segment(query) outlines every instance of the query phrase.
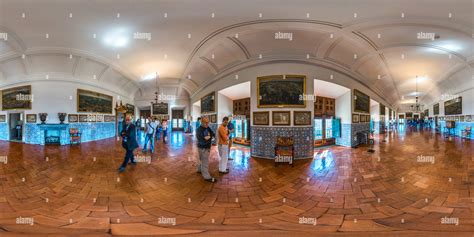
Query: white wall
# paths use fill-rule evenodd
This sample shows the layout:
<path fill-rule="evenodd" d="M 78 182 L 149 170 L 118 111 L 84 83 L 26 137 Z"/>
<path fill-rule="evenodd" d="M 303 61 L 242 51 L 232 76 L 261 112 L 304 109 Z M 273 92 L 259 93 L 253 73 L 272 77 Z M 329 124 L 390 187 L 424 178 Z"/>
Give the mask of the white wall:
<path fill-rule="evenodd" d="M 351 91 L 348 92 L 340 96 L 335 99 L 335 107 L 336 109 L 335 114 L 336 118 L 340 118 L 341 120 L 341 124 L 351 124 L 352 122 L 352 100 Z"/>
<path fill-rule="evenodd" d="M 222 119 L 227 116 L 231 116 L 233 113 L 233 102 L 231 99 L 220 93 L 216 93 L 218 94 L 217 99 L 217 124 L 221 124 L 222 123 Z"/>
<path fill-rule="evenodd" d="M 118 98 L 122 101 L 124 105 L 127 103 L 134 104 L 132 98 L 126 97 L 110 91 L 92 86 L 66 81 L 47 80 L 49 81 L 34 81 L 7 87 L 0 89 L 4 89 L 26 85 L 31 85 L 32 89 L 33 101 L 31 110 L 24 110 L 24 114 L 29 114 L 48 113 L 47 123 L 60 123 L 57 115 L 60 111 L 69 114 L 89 114 L 87 113 L 81 113 L 77 112 L 77 89 L 83 89 L 101 93 L 113 96 L 113 109 Z M 23 112 L 20 110 L 16 111 L 10 110 L 12 111 L 0 111 L 0 114 L 6 114 L 14 112 Z M 37 120 L 39 123 L 39 116 L 37 116 Z M 114 109 L 111 114 L 115 114 Z"/>
<path fill-rule="evenodd" d="M 372 105 L 370 109 L 370 114 L 371 119 L 375 122 L 379 122 L 380 120 L 380 105 L 378 104 L 374 105 Z"/>

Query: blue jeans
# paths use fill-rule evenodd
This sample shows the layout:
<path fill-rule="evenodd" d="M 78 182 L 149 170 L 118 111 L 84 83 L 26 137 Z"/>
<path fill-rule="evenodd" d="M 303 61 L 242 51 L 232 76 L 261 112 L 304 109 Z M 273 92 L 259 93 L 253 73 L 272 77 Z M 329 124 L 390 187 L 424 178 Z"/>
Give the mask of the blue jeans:
<path fill-rule="evenodd" d="M 146 134 L 145 138 L 145 142 L 143 150 L 145 151 L 147 150 L 147 146 L 149 142 L 151 142 L 150 147 L 150 151 L 153 152 L 154 152 L 154 134 Z"/>

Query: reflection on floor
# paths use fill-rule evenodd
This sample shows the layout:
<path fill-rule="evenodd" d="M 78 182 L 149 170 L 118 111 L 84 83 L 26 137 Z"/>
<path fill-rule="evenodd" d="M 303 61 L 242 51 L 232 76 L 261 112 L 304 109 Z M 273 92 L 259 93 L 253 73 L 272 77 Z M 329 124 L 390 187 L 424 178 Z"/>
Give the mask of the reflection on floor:
<path fill-rule="evenodd" d="M 220 175 L 217 171 L 218 156 L 216 147 L 212 147 L 210 169 L 219 182 L 213 184 L 203 181 L 201 176 L 195 173 L 197 153 L 193 136 L 178 132 L 170 133 L 168 145 L 158 141 L 154 154 L 136 151 L 137 157 L 151 157 L 151 162 L 127 167 L 126 172 L 120 174 L 116 171 L 124 154 L 119 141 L 112 139 L 86 143 L 76 146 L 42 146 L 5 142 L 0 142 L 0 159 L 8 161 L 0 164 L 0 236 L 37 233 L 80 234 L 89 233 L 123 235 L 191 234 L 199 236 L 230 235 L 263 236 L 313 236 L 317 234 L 334 234 L 352 236 L 367 236 L 363 231 L 388 236 L 419 234 L 429 236 L 461 235 L 470 236 L 474 229 L 474 166 L 473 153 L 474 143 L 455 138 L 452 142 L 428 131 L 414 132 L 408 130 L 378 136 L 373 153 L 367 152 L 367 146 L 354 149 L 335 146 L 316 150 L 314 160 L 297 160 L 294 167 L 283 165 L 275 167 L 271 160 L 251 158 L 249 148 L 237 146 L 232 149 L 229 175 Z"/>

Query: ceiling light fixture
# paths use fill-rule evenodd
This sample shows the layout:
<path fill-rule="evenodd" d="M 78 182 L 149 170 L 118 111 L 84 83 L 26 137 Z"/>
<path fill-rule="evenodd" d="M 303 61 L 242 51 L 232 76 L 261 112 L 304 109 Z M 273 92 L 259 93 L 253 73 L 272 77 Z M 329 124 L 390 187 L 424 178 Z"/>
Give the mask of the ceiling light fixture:
<path fill-rule="evenodd" d="M 416 76 L 416 83 L 415 100 L 415 104 L 411 105 L 410 107 L 412 112 L 417 113 L 421 113 L 423 110 L 423 105 L 421 104 L 419 104 L 419 99 L 418 86 L 418 76 Z"/>

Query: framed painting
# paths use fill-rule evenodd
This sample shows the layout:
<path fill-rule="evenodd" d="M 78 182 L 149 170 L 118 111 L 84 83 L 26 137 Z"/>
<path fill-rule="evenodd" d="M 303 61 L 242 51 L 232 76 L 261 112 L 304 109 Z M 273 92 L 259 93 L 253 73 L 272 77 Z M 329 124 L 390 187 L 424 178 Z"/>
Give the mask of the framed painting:
<path fill-rule="evenodd" d="M 359 115 L 360 114 L 352 114 L 352 123 L 359 123 L 360 118 Z"/>
<path fill-rule="evenodd" d="M 26 122 L 29 123 L 36 123 L 37 119 L 37 115 L 35 114 L 27 114 L 26 117 Z"/>
<path fill-rule="evenodd" d="M 104 122 L 114 122 L 115 120 L 115 116 L 111 115 L 105 115 L 104 118 Z"/>
<path fill-rule="evenodd" d="M 96 122 L 96 115 L 94 114 L 90 114 L 86 116 L 88 117 L 88 122 Z"/>
<path fill-rule="evenodd" d="M 253 125 L 269 125 L 269 112 L 267 111 L 263 112 L 253 112 Z"/>
<path fill-rule="evenodd" d="M 2 105 L 2 110 L 16 110 L 14 109 L 28 110 L 32 109 L 32 94 L 31 85 L 26 85 L 28 86 L 23 86 L 6 89 L 5 89 L 1 91 Z"/>
<path fill-rule="evenodd" d="M 6 121 L 6 115 L 0 115 L 0 123 L 5 123 Z"/>
<path fill-rule="evenodd" d="M 80 114 L 79 117 L 79 122 L 88 122 L 88 115 L 86 114 Z"/>
<path fill-rule="evenodd" d="M 130 104 L 126 104 L 127 112 L 125 112 L 130 114 L 135 115 L 135 106 Z"/>
<path fill-rule="evenodd" d="M 370 113 L 370 97 L 367 95 L 358 90 L 354 89 L 354 93 L 353 104 L 354 111 L 352 112 L 365 113 Z M 385 112 L 385 106 L 384 108 L 384 114 Z"/>
<path fill-rule="evenodd" d="M 201 98 L 201 113 L 211 113 L 216 112 L 215 109 L 215 92 L 211 92 L 211 93 Z"/>
<path fill-rule="evenodd" d="M 294 121 L 294 125 L 297 126 L 306 126 L 311 125 L 312 118 L 311 113 L 311 111 L 294 111 L 293 113 Z"/>
<path fill-rule="evenodd" d="M 289 111 L 273 111 L 272 114 L 272 125 L 277 126 L 287 126 L 291 125 L 291 112 Z"/>
<path fill-rule="evenodd" d="M 439 103 L 435 104 L 433 106 L 433 114 L 435 115 L 439 115 Z"/>
<path fill-rule="evenodd" d="M 370 122 L 370 115 L 366 115 L 366 122 Z"/>
<path fill-rule="evenodd" d="M 69 114 L 68 117 L 68 122 L 71 123 L 75 123 L 79 121 L 78 115 L 76 114 Z"/>
<path fill-rule="evenodd" d="M 360 122 L 361 123 L 365 123 L 366 121 L 366 115 L 361 115 L 359 116 Z"/>
<path fill-rule="evenodd" d="M 112 114 L 113 108 L 113 97 L 111 96 L 96 92 L 81 89 L 77 89 L 77 112 L 101 113 L 108 114 Z"/>
<path fill-rule="evenodd" d="M 270 76 L 257 77 L 257 108 L 272 108 L 293 107 L 302 108 L 306 107 L 306 100 L 302 100 L 301 98 L 306 92 L 306 76 L 302 75 L 274 75 Z"/>
<path fill-rule="evenodd" d="M 168 103 L 161 102 L 156 104 L 154 102 L 152 105 L 152 111 L 154 115 L 163 114 L 168 114 L 169 112 L 169 108 Z"/>
<path fill-rule="evenodd" d="M 211 116 L 210 114 L 210 122 L 213 123 L 217 123 L 217 115 L 216 114 L 212 114 Z"/>
<path fill-rule="evenodd" d="M 96 115 L 96 122 L 104 122 L 104 115 Z"/>
<path fill-rule="evenodd" d="M 444 102 L 445 114 L 446 115 L 455 115 L 462 114 L 462 97 L 457 97 L 457 98 L 450 100 Z"/>

